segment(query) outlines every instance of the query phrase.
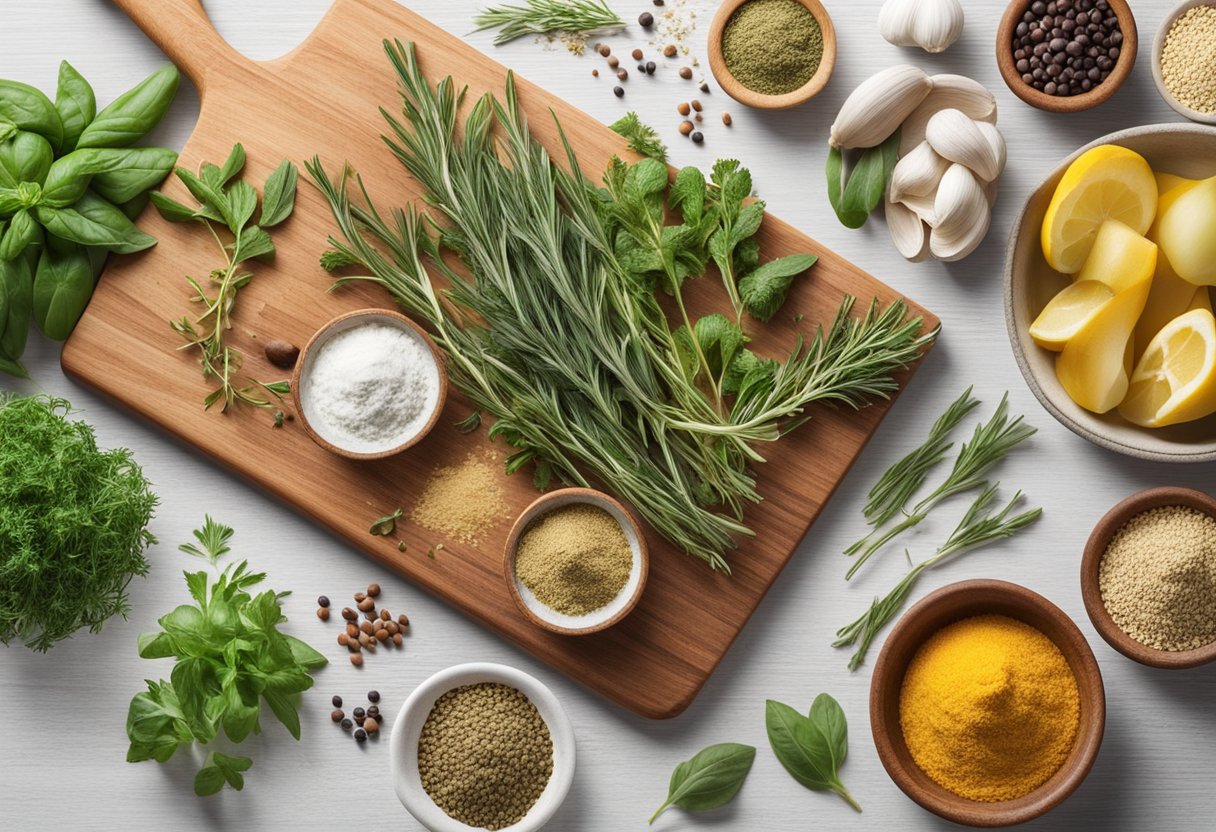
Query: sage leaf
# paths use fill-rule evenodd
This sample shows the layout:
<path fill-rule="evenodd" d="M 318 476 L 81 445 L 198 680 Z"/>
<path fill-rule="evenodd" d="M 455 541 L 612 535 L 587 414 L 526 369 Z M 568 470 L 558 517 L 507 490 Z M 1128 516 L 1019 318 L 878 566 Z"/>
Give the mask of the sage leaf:
<path fill-rule="evenodd" d="M 86 79 L 66 61 L 62 61 L 59 68 L 56 98 L 54 105 L 62 121 L 63 137 L 60 150 L 64 155 L 75 149 L 80 135 L 96 115 L 96 102 L 94 90 Z"/>
<path fill-rule="evenodd" d="M 273 227 L 285 221 L 293 211 L 297 187 L 298 169 L 293 163 L 285 158 L 266 181 L 263 188 L 263 202 L 262 213 L 258 224 L 263 228 Z"/>
<path fill-rule="evenodd" d="M 836 702 L 823 693 L 817 700 L 818 708 L 812 707 L 813 716 L 804 716 L 789 706 L 773 700 L 766 701 L 766 727 L 770 744 L 777 759 L 794 779 L 809 790 L 834 792 L 860 813 L 861 808 L 851 796 L 839 778 L 838 770 L 847 753 L 847 734 L 843 713 Z"/>
<path fill-rule="evenodd" d="M 753 746 L 735 743 L 722 743 L 707 747 L 690 759 L 679 764 L 671 776 L 667 798 L 648 820 L 652 824 L 661 813 L 673 805 L 688 811 L 699 811 L 717 808 L 731 801 L 739 791 L 754 762 L 756 750 Z"/>
<path fill-rule="evenodd" d="M 80 148 L 99 147 L 129 147 L 157 126 L 167 111 L 176 93 L 180 80 L 180 74 L 174 65 L 169 64 L 153 73 L 130 90 L 122 94 L 100 112 L 95 117 L 82 132 L 76 145 Z"/>
<path fill-rule="evenodd" d="M 785 256 L 761 265 L 739 281 L 739 293 L 745 310 L 756 319 L 766 322 L 771 319 L 784 304 L 794 277 L 810 269 L 817 261 L 817 255 L 798 254 Z"/>

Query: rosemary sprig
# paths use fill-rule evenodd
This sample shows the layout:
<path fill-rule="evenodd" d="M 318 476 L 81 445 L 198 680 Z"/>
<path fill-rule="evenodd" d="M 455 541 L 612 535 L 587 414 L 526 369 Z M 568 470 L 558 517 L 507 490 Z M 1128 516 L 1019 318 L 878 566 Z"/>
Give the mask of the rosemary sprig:
<path fill-rule="evenodd" d="M 837 638 L 832 647 L 858 646 L 849 662 L 849 670 L 855 670 L 862 664 L 873 640 L 881 629 L 899 613 L 923 572 L 932 568 L 953 555 L 1011 536 L 1037 520 L 1042 515 L 1042 508 L 1036 508 L 1009 518 L 1010 511 L 1022 500 L 1022 492 L 1018 491 L 1005 507 L 995 515 L 989 513 L 988 508 L 997 493 L 999 483 L 984 487 L 946 542 L 933 556 L 913 566 L 900 582 L 884 598 L 875 598 L 865 613 L 853 622 L 837 631 Z"/>
<path fill-rule="evenodd" d="M 606 35 L 615 33 L 625 28 L 625 22 L 610 9 L 604 0 L 526 0 L 520 4 L 487 8 L 475 17 L 476 32 L 494 28 L 501 28 L 493 43 L 500 45 L 531 34 L 548 34 L 554 32 L 568 32 L 589 35 Z"/>
<path fill-rule="evenodd" d="M 1006 393 L 989 421 L 977 426 L 971 440 L 962 446 L 949 475 L 933 492 L 919 502 L 905 518 L 868 544 L 846 574 L 846 580 L 851 579 L 862 566 L 881 548 L 900 534 L 922 522 L 934 507 L 949 497 L 985 486 L 984 474 L 1019 444 L 1035 434 L 1038 430 L 1022 422 L 1024 417 L 1019 416 L 1011 421 L 1008 415 L 1008 394 Z"/>
<path fill-rule="evenodd" d="M 973 387 L 969 386 L 939 417 L 932 427 L 924 443 L 889 468 L 879 479 L 869 493 L 863 513 L 872 530 L 864 537 L 852 544 L 844 553 L 851 555 L 861 550 L 878 530 L 905 509 L 912 496 L 923 484 L 930 470 L 942 461 L 953 444 L 948 438 L 953 429 L 981 403 L 971 395 Z"/>

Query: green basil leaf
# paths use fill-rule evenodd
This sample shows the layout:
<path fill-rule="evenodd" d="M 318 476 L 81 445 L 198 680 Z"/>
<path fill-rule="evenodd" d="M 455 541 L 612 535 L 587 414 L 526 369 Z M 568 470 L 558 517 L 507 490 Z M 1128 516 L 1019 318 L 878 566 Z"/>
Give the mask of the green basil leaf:
<path fill-rule="evenodd" d="M 810 269 L 818 259 L 813 255 L 799 254 L 782 257 L 764 264 L 739 280 L 739 292 L 745 310 L 756 319 L 766 322 L 772 318 L 784 304 L 794 277 Z"/>
<path fill-rule="evenodd" d="M 0 116 L 0 141 L 4 141 L 12 137 L 19 129 L 16 124 Z"/>
<path fill-rule="evenodd" d="M 295 661 L 302 667 L 308 670 L 316 669 L 327 664 L 328 660 L 320 653 L 301 640 L 291 635 L 284 635 Z"/>
<path fill-rule="evenodd" d="M 46 95 L 32 86 L 16 81 L 0 79 L 0 117 L 15 125 L 21 130 L 40 135 L 56 150 L 61 146 L 64 135 L 63 123 L 54 105 Z"/>
<path fill-rule="evenodd" d="M 236 143 L 233 147 L 227 159 L 219 172 L 219 182 L 220 186 L 226 185 L 230 181 L 243 170 L 246 162 L 246 155 L 242 144 Z"/>
<path fill-rule="evenodd" d="M 195 210 L 190 208 L 158 191 L 154 191 L 150 193 L 151 201 L 163 218 L 171 222 L 189 222 L 198 219 Z"/>
<path fill-rule="evenodd" d="M 168 149 L 156 147 L 97 149 L 88 151 L 108 158 L 109 164 L 105 170 L 97 171 L 91 186 L 99 195 L 117 204 L 128 203 L 161 183 L 173 168 L 177 160 L 177 152 Z"/>
<path fill-rule="evenodd" d="M 152 659 L 172 657 L 177 655 L 173 639 L 168 633 L 162 632 L 158 633 L 141 633 L 138 638 L 138 654 L 141 658 Z"/>
<path fill-rule="evenodd" d="M 87 255 L 81 246 L 73 246 L 67 252 L 55 251 L 48 247 L 41 255 L 35 276 L 33 288 L 33 309 L 35 321 L 49 339 L 59 341 L 66 340 L 81 317 L 91 298 L 94 287 L 93 272 Z"/>
<path fill-rule="evenodd" d="M 132 199 L 122 203 L 117 206 L 124 215 L 134 223 L 149 203 L 150 199 L 149 192 L 144 191 Z"/>
<path fill-rule="evenodd" d="M 244 779 L 241 773 L 248 770 L 252 765 L 252 760 L 247 757 L 230 756 L 217 751 L 213 755 L 213 763 L 223 774 L 225 779 L 230 786 L 239 791 L 243 789 Z"/>
<path fill-rule="evenodd" d="M 221 791 L 225 783 L 225 778 L 220 769 L 211 762 L 214 754 L 208 756 L 208 762 L 197 773 L 193 784 L 194 792 L 197 796 L 210 796 Z"/>
<path fill-rule="evenodd" d="M 274 261 L 276 253 L 274 244 L 269 234 L 258 226 L 254 225 L 245 228 L 241 231 L 236 248 L 236 257 L 238 262 L 250 259 L 257 259 L 262 262 L 270 263 Z"/>
<path fill-rule="evenodd" d="M 25 202 L 17 188 L 8 188 L 0 187 L 0 219 L 11 217 L 13 215 L 24 207 L 26 207 Z M 1 237 L 4 229 L 0 224 L 0 235 Z"/>
<path fill-rule="evenodd" d="M 731 801 L 739 791 L 753 764 L 756 750 L 753 746 L 735 743 L 722 743 L 705 748 L 693 757 L 677 766 L 670 779 L 667 799 L 650 818 L 650 824 L 666 809 L 673 805 L 688 811 L 699 811 L 717 808 Z"/>
<path fill-rule="evenodd" d="M 15 364 L 24 372 L 18 363 L 25 349 L 32 312 L 33 272 L 27 258 L 18 257 L 10 261 L 0 261 L 0 286 L 6 297 L 7 319 L 0 322 L 0 355 Z M 21 375 L 8 368 L 7 373 Z"/>
<path fill-rule="evenodd" d="M 809 713 L 810 720 L 818 727 L 828 743 L 837 769 L 846 761 L 848 746 L 847 721 L 843 710 L 837 701 L 827 693 L 821 693 L 814 701 Z"/>
<path fill-rule="evenodd" d="M 29 245 L 38 242 L 41 238 L 41 230 L 37 222 L 28 209 L 23 209 L 13 216 L 3 237 L 0 241 L 0 260 L 9 261 L 13 260 L 25 251 Z"/>
<path fill-rule="evenodd" d="M 0 175 L 0 186 L 16 188 L 22 182 L 44 183 L 54 158 L 54 152 L 51 144 L 43 136 L 32 132 L 20 131 L 11 138 L 0 143 L 0 168 L 5 169 Z"/>
<path fill-rule="evenodd" d="M 171 63 L 155 72 L 101 110 L 82 132 L 76 146 L 81 148 L 96 147 L 128 147 L 151 131 L 163 118 L 176 93 L 180 80 L 180 73 Z"/>
<path fill-rule="evenodd" d="M 96 116 L 96 102 L 94 90 L 86 79 L 66 61 L 62 61 L 59 68 L 56 98 L 54 106 L 62 121 L 63 135 L 60 153 L 69 153 L 74 150 L 81 133 Z"/>
<path fill-rule="evenodd" d="M 144 250 L 156 244 L 156 239 L 140 231 L 122 212 L 118 207 L 87 190 L 85 195 L 71 207 L 58 209 L 42 206 L 35 209 L 36 215 L 48 232 L 63 239 L 90 246 L 99 246 L 120 253 L 132 253 Z"/>
<path fill-rule="evenodd" d="M 268 688 L 263 693 L 263 697 L 270 706 L 272 711 L 288 730 L 295 739 L 299 741 L 301 734 L 301 725 L 296 705 L 294 699 L 294 695 L 284 693 Z"/>
<path fill-rule="evenodd" d="M 295 165 L 288 160 L 283 160 L 266 181 L 263 190 L 263 203 L 261 216 L 258 224 L 263 228 L 269 228 L 280 224 L 290 216 L 294 208 L 297 187 L 298 171 Z"/>
<path fill-rule="evenodd" d="M 769 699 L 766 704 L 766 727 L 769 740 L 775 755 L 790 775 L 806 788 L 816 791 L 833 791 L 860 813 L 860 808 L 839 779 L 838 769 L 847 751 L 847 731 L 844 725 L 844 716 L 838 705 L 833 709 L 834 700 L 821 702 L 811 708 L 816 717 L 803 716 L 789 706 Z M 841 743 L 845 744 L 845 750 L 841 751 Z"/>
<path fill-rule="evenodd" d="M 252 704 L 245 702 L 235 683 L 225 687 L 223 693 L 225 706 L 222 721 L 223 732 L 233 744 L 242 742 L 252 733 L 259 730 L 259 709 L 255 695 Z"/>

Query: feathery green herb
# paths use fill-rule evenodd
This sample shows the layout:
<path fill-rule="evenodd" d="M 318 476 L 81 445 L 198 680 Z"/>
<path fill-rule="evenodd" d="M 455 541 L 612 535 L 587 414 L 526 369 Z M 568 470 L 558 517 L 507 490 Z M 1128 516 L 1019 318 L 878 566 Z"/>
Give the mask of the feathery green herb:
<path fill-rule="evenodd" d="M 568 32 L 586 35 L 606 35 L 613 34 L 625 28 L 625 22 L 612 11 L 604 0 L 524 0 L 520 3 L 487 8 L 475 17 L 476 32 L 496 28 L 501 30 L 495 38 L 494 45 L 501 45 L 528 35 L 540 35 L 558 32 Z"/>
<path fill-rule="evenodd" d="M 132 577 L 146 575 L 149 567 L 144 551 L 156 541 L 148 529 L 157 500 L 128 449 L 101 450 L 88 423 L 68 419 L 71 409 L 67 401 L 43 396 L 23 397 L 0 394 L 0 642 L 24 641 L 29 648 L 43 652 L 83 627 L 97 633 L 109 617 L 129 611 L 127 588 Z"/>
<path fill-rule="evenodd" d="M 1037 520 L 1042 514 L 1042 508 L 1036 508 L 1011 517 L 1010 513 L 1022 498 L 1022 492 L 1018 492 L 1000 512 L 991 514 L 989 507 L 997 492 L 998 484 L 986 484 L 946 542 L 933 556 L 913 566 L 900 582 L 884 598 L 875 598 L 868 610 L 856 620 L 838 631 L 833 647 L 858 646 L 849 663 L 849 670 L 855 670 L 862 664 L 873 640 L 881 629 L 902 610 L 921 574 L 957 553 L 1010 537 Z"/>
<path fill-rule="evenodd" d="M 667 148 L 655 130 L 641 121 L 636 112 L 631 111 L 610 126 L 613 131 L 627 140 L 627 147 L 631 150 L 647 157 L 666 163 L 668 152 Z"/>
<path fill-rule="evenodd" d="M 851 578 L 876 552 L 898 535 L 922 522 L 936 505 L 952 496 L 986 486 L 985 473 L 1018 445 L 1036 433 L 1036 429 L 1024 423 L 1022 415 L 1010 421 L 1008 414 L 1008 394 L 1005 394 L 990 420 L 976 427 L 971 440 L 963 445 L 948 476 L 935 490 L 919 502 L 902 521 L 891 527 L 866 546 L 846 574 L 846 580 Z"/>
<path fill-rule="evenodd" d="M 246 261 L 274 262 L 275 246 L 267 229 L 287 220 L 294 208 L 298 169 L 287 159 L 269 176 L 263 188 L 261 213 L 257 224 L 251 222 L 258 207 L 258 193 L 253 186 L 237 178 L 245 167 L 246 153 L 239 143 L 234 146 L 223 167 L 204 162 L 198 174 L 181 167 L 175 173 L 201 205 L 192 209 L 158 191 L 151 194 L 151 200 L 163 217 L 172 222 L 199 222 L 207 229 L 221 250 L 226 263 L 209 274 L 209 288 L 192 276 L 185 277 L 194 292 L 191 301 L 205 308 L 193 321 L 187 315 L 169 323 L 185 340 L 184 350 L 198 351 L 204 378 L 220 385 L 203 399 L 206 410 L 219 401 L 223 413 L 239 401 L 260 408 L 274 407 L 290 390 L 288 381 L 264 382 L 242 374 L 243 353 L 225 342 L 240 289 L 252 282 L 253 273 L 240 269 Z"/>
<path fill-rule="evenodd" d="M 183 604 L 158 620 L 162 631 L 139 636 L 139 656 L 149 659 L 176 658 L 169 681 L 147 681 L 148 690 L 135 695 L 128 708 L 127 731 L 130 743 L 126 761 L 168 761 L 181 746 L 206 745 L 223 733 L 231 743 L 242 743 L 251 734 L 259 734 L 261 706 L 264 702 L 295 739 L 300 739 L 301 725 L 297 708 L 299 694 L 313 686 L 312 672 L 328 661 L 306 643 L 277 629 L 287 620 L 282 611 L 282 601 L 290 593 L 265 590 L 254 596 L 248 591 L 264 581 L 265 573 L 251 573 L 245 560 L 212 577 L 206 571 L 183 573 L 194 604 Z M 220 792 L 225 782 L 239 790 L 252 759 L 211 753 L 193 781 L 196 795 L 203 796 Z M 228 550 L 233 530 L 209 519 L 194 535 L 203 549 L 188 543 L 180 548 L 191 555 L 206 558 L 213 566 Z"/>
<path fill-rule="evenodd" d="M 436 221 L 409 207 L 385 214 L 371 203 L 362 182 L 348 170 L 333 180 L 316 158 L 306 166 L 334 212 L 340 234 L 330 239 L 337 260 L 357 264 L 368 272 L 339 278 L 336 286 L 365 279 L 385 287 L 407 311 L 425 320 L 447 358 L 450 378 L 478 409 L 495 420 L 488 433 L 517 449 L 506 461 L 509 473 L 533 463 L 538 486 L 556 477 L 570 484 L 608 483 L 671 542 L 724 571 L 734 535 L 752 533 L 740 520 L 743 507 L 758 500 L 752 468 L 764 458 L 752 444 L 773 441 L 809 418 L 805 408 L 816 401 L 857 408 L 898 389 L 892 374 L 916 360 L 937 332 L 924 333 L 901 302 L 852 316 L 853 299 L 846 297 L 830 327 L 796 343 L 782 361 L 760 357 L 746 348 L 747 337 L 738 323 L 718 314 L 691 321 L 680 293 L 683 281 L 701 276 L 710 257 L 722 256 L 753 270 L 760 259 L 753 235 L 763 211 L 744 203 L 751 185 L 736 162 L 719 163 L 710 181 L 686 168 L 669 187 L 667 168 L 652 158 L 630 165 L 614 158 L 600 189 L 585 179 L 573 150 L 565 143 L 566 166 L 557 166 L 530 133 L 519 107 L 513 76 L 508 77 L 505 103 L 488 94 L 464 109 L 464 94 L 449 77 L 432 86 L 421 73 L 411 45 L 384 43 L 404 94 L 402 118 L 388 116 L 390 148 L 425 190 Z M 673 331 L 654 290 L 671 292 L 681 320 Z M 665 225 L 664 202 L 681 213 L 681 224 Z M 459 254 L 461 269 L 443 255 Z"/>

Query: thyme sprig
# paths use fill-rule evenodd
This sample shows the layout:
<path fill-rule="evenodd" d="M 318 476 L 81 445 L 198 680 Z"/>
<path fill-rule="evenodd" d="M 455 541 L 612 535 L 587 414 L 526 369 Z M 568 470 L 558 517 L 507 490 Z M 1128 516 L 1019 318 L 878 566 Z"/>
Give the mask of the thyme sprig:
<path fill-rule="evenodd" d="M 856 670 L 864 660 L 870 646 L 879 631 L 899 613 L 923 572 L 934 567 L 955 554 L 981 547 L 989 543 L 1010 537 L 1037 520 L 1042 514 L 1042 508 L 1036 508 L 1011 517 L 1009 515 L 1022 499 L 1022 491 L 1017 492 L 1001 511 L 993 514 L 988 510 L 998 490 L 999 483 L 985 486 L 947 540 L 933 556 L 913 566 L 900 582 L 884 598 L 875 598 L 866 612 L 853 622 L 837 631 L 837 638 L 832 647 L 858 646 L 849 662 L 849 670 Z"/>
<path fill-rule="evenodd" d="M 604 0 L 526 0 L 519 4 L 487 8 L 475 17 L 476 32 L 496 28 L 501 29 L 494 41 L 495 45 L 501 45 L 528 35 L 542 35 L 557 32 L 568 32 L 586 35 L 610 35 L 625 28 L 625 22 L 610 9 Z"/>

